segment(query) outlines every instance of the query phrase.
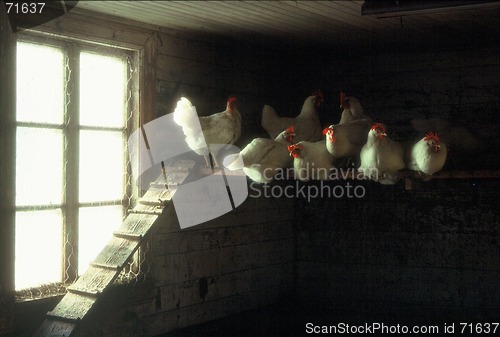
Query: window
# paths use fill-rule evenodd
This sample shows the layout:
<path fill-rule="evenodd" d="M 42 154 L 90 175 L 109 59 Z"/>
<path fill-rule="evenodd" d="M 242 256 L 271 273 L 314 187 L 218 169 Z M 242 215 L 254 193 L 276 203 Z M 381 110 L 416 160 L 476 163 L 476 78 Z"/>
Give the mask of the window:
<path fill-rule="evenodd" d="M 133 70 L 135 54 L 130 51 L 88 44 L 44 39 L 42 44 L 37 38 L 25 37 L 17 42 L 16 195 L 15 288 L 19 290 L 51 283 L 71 283 L 82 273 L 111 237 L 113 230 L 120 226 L 128 208 L 132 206 L 133 194 L 126 144 L 131 130 L 136 127 L 138 117 L 133 114 L 134 81 Z"/>

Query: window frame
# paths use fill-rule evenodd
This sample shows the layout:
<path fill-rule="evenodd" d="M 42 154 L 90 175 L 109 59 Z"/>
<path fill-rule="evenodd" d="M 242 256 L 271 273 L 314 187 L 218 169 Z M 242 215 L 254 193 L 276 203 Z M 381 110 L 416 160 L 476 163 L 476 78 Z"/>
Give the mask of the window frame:
<path fill-rule="evenodd" d="M 40 123 L 20 122 L 14 119 L 14 131 L 19 127 L 32 127 L 48 129 L 61 129 L 63 133 L 63 142 L 65 146 L 63 153 L 63 190 L 62 205 L 21 206 L 15 205 L 14 214 L 19 211 L 28 210 L 61 209 L 63 221 L 63 244 L 61 248 L 63 253 L 60 279 L 61 284 L 71 284 L 78 278 L 78 233 L 79 211 L 80 207 L 118 205 L 122 206 L 122 214 L 124 219 L 127 211 L 135 205 L 139 192 L 132 180 L 132 172 L 130 163 L 127 159 L 127 141 L 131 133 L 139 126 L 140 118 L 139 107 L 140 103 L 138 94 L 141 83 L 139 78 L 140 50 L 61 36 L 54 36 L 30 31 L 19 33 L 15 44 L 17 50 L 17 42 L 32 43 L 59 48 L 63 51 L 65 68 L 64 118 L 61 125 Z M 126 119 L 124 127 L 105 127 L 80 125 L 79 57 L 79 52 L 87 52 L 123 58 L 127 65 L 126 98 L 127 103 L 124 112 Z M 105 202 L 79 202 L 79 164 L 80 134 L 81 130 L 88 130 L 121 132 L 123 140 L 125 173 L 123 177 L 124 191 L 122 198 Z"/>

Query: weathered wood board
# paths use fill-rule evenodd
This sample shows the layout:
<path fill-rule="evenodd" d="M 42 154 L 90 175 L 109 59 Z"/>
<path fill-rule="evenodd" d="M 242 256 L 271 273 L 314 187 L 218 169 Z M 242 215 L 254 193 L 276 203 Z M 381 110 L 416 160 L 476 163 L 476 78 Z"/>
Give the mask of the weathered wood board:
<path fill-rule="evenodd" d="M 63 322 L 59 320 L 53 320 L 49 318 L 45 320 L 35 334 L 35 336 L 54 337 L 67 337 L 71 335 L 76 327 L 76 322 Z"/>
<path fill-rule="evenodd" d="M 138 244 L 141 240 L 134 240 L 123 238 L 113 237 L 106 245 L 103 249 L 94 260 L 91 265 L 114 269 L 120 270 L 138 248 Z"/>
<path fill-rule="evenodd" d="M 74 322 L 82 319 L 90 310 L 97 300 L 97 296 L 91 296 L 78 294 L 70 292 L 66 294 L 56 307 L 51 311 L 46 314 L 54 319 L 61 319 L 64 321 L 72 321 Z"/>
<path fill-rule="evenodd" d="M 114 268 L 105 268 L 97 266 L 90 265 L 83 275 L 81 275 L 77 281 L 73 284 L 68 287 L 68 290 L 78 292 L 84 294 L 92 294 L 97 295 L 103 292 L 111 283 L 116 278 L 119 271 L 116 267 Z"/>
<path fill-rule="evenodd" d="M 129 214 L 122 224 L 114 233 L 115 236 L 122 237 L 144 237 L 151 227 L 154 222 L 157 218 L 155 215 L 133 214 Z"/>

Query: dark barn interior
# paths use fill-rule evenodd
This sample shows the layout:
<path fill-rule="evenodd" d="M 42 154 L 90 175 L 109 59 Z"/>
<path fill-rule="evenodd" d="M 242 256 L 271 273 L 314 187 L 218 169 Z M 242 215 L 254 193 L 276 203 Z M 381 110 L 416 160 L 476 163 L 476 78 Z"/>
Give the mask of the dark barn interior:
<path fill-rule="evenodd" d="M 52 4 L 32 15 L 12 15 L 15 7 L 0 6 L 0 260 L 3 268 L 0 278 L 0 336 L 301 336 L 321 332 L 343 323 L 358 329 L 378 321 L 391 330 L 397 325 L 446 332 L 446 328 L 472 335 L 489 328 L 499 334 L 500 300 L 499 124 L 500 98 L 500 2 L 496 1 L 62 1 L 64 11 Z M 128 177 L 127 197 L 115 204 L 123 208 L 123 222 L 86 272 L 79 272 L 71 253 L 62 261 L 64 274 L 58 282 L 25 289 L 17 285 L 18 236 L 24 233 L 33 244 L 25 248 L 35 258 L 38 236 L 20 230 L 20 212 L 39 211 L 53 206 L 20 206 L 16 201 L 20 129 L 30 127 L 15 114 L 26 99 L 15 84 L 21 61 L 15 47 L 21 41 L 75 50 L 81 42 L 98 53 L 113 47 L 128 53 L 127 125 L 122 134 L 130 136 L 135 129 L 148 134 L 147 124 L 173 112 L 181 95 L 189 98 L 203 117 L 223 110 L 228 96 L 236 96 L 243 131 L 235 145 L 242 149 L 256 137 L 269 137 L 260 124 L 263 105 L 272 105 L 281 116 L 296 117 L 306 97 L 319 88 L 324 92 L 324 105 L 318 110 L 322 128 L 340 120 L 339 94 L 342 90 L 357 98 L 373 121 L 386 123 L 390 138 L 403 142 L 424 136 L 412 127 L 412 120 L 437 118 L 444 124 L 431 126 L 449 135 L 448 157 L 443 169 L 427 182 L 418 174 L 408 174 L 393 186 L 367 180 L 339 179 L 324 182 L 281 179 L 262 185 L 247 179 L 248 197 L 230 212 L 188 228 L 181 228 L 174 205 L 154 183 L 137 189 Z M 79 203 L 67 191 L 60 207 L 66 223 L 71 223 L 70 204 Z M 348 185 L 357 189 L 358 195 L 312 195 L 307 191 L 332 190 L 347 192 Z M 170 178 L 184 180 L 190 168 L 177 163 Z M 72 232 L 65 232 L 60 248 L 65 254 L 71 249 Z M 64 187 L 78 189 L 78 177 L 66 175 Z M 31 172 L 43 171 L 43 163 L 34 159 L 29 165 Z M 54 129 L 76 128 L 70 117 Z M 63 172 L 70 172 L 72 159 L 70 150 Z M 95 126 L 95 131 L 113 131 L 105 124 Z M 77 62 L 70 52 L 66 68 Z M 81 106 L 85 96 L 70 97 Z M 150 175 L 164 177 L 158 168 Z M 43 128 L 46 122 L 35 122 L 37 128 Z M 69 130 L 66 148 L 72 146 Z M 107 218 L 98 218 L 97 223 L 104 225 Z M 288 186 L 293 196 L 282 193 Z"/>

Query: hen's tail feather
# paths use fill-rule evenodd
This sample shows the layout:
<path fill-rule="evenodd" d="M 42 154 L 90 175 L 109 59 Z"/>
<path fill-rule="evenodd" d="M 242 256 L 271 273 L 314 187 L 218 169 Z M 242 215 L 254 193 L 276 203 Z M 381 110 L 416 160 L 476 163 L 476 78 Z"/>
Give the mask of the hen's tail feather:
<path fill-rule="evenodd" d="M 261 126 L 267 131 L 270 136 L 270 138 L 275 139 L 279 133 L 288 128 L 294 122 L 294 118 L 279 117 L 277 113 L 273 107 L 268 105 L 265 105 L 262 111 Z"/>
<path fill-rule="evenodd" d="M 262 111 L 262 115 L 261 124 L 264 129 L 269 132 L 269 130 L 274 121 L 275 121 L 279 118 L 277 113 L 272 106 L 268 105 L 264 105 L 264 107 Z"/>
<path fill-rule="evenodd" d="M 183 128 L 184 133 L 187 135 L 190 133 L 195 132 L 202 129 L 198 117 L 196 109 L 186 97 L 182 97 L 178 102 L 173 114 L 174 121 Z"/>
<path fill-rule="evenodd" d="M 187 98 L 183 97 L 177 102 L 176 108 L 173 113 L 173 119 L 178 125 L 182 127 L 183 132 L 186 137 L 185 140 L 188 146 L 199 155 L 208 155 L 208 149 L 205 141 L 196 109 Z"/>

